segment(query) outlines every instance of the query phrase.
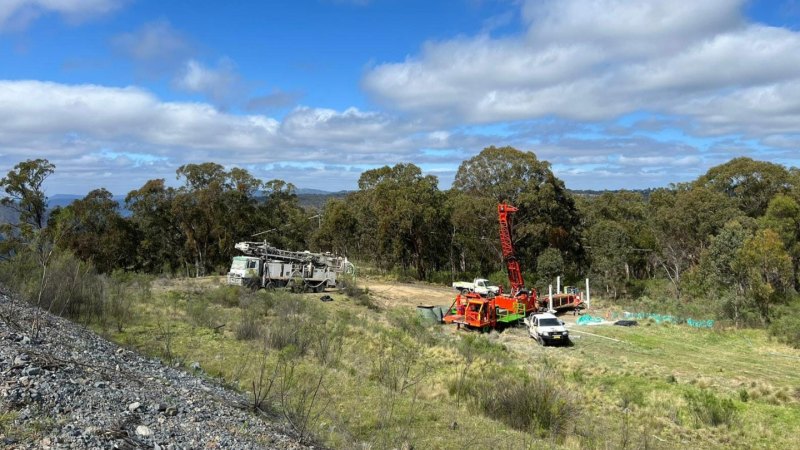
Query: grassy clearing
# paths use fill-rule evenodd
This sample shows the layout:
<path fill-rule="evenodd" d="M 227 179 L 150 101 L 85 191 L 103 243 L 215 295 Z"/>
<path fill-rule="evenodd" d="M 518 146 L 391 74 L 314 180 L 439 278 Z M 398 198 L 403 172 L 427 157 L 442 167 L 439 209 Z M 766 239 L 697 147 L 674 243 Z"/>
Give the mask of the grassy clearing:
<path fill-rule="evenodd" d="M 377 307 L 361 293 L 355 298 L 332 292 L 333 302 L 321 303 L 318 294 L 252 293 L 220 286 L 217 279 L 161 281 L 154 285 L 152 299 L 134 304 L 133 319 L 122 331 L 108 330 L 114 340 L 180 365 L 198 361 L 206 373 L 251 394 L 254 406 L 287 420 L 306 438 L 336 448 L 453 448 L 476 447 L 520 448 L 550 446 L 557 448 L 799 448 L 800 382 L 797 372 L 799 352 L 770 340 L 765 332 L 701 330 L 669 324 L 635 327 L 586 327 L 585 331 L 623 341 L 618 342 L 586 335 L 576 338 L 573 348 L 540 348 L 520 328 L 482 335 L 420 322 L 409 308 Z"/>

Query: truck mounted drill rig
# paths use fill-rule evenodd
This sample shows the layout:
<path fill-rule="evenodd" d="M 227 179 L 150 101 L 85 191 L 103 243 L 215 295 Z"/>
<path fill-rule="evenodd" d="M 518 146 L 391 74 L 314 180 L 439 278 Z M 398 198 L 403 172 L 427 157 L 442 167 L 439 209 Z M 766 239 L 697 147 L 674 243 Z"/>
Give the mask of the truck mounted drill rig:
<path fill-rule="evenodd" d="M 245 255 L 234 257 L 227 278 L 228 284 L 246 286 L 256 289 L 261 288 L 279 288 L 284 287 L 299 291 L 321 292 L 327 287 L 336 287 L 338 274 L 355 274 L 355 266 L 345 257 L 336 256 L 330 253 L 318 253 L 290 251 L 276 248 L 265 242 L 239 242 L 234 247 Z"/>

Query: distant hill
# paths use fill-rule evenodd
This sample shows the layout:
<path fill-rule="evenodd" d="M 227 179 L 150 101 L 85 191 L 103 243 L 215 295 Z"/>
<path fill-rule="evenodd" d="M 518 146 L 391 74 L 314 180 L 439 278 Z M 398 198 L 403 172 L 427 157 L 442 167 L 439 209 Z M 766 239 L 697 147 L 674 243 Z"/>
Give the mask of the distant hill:
<path fill-rule="evenodd" d="M 76 200 L 85 198 L 85 195 L 65 194 L 56 194 L 48 198 L 48 204 L 49 208 L 61 207 L 65 207 L 69 205 Z M 125 195 L 115 195 L 111 198 L 120 204 L 120 207 L 124 207 Z"/>
<path fill-rule="evenodd" d="M 344 191 L 331 192 L 317 189 L 303 188 L 295 190 L 301 206 L 318 209 L 322 209 L 329 199 L 334 198 L 339 199 L 343 198 L 353 191 L 342 190 Z M 86 196 L 71 194 L 55 194 L 47 198 L 50 210 L 57 207 L 66 207 L 76 200 L 82 199 Z M 621 190 L 569 190 L 573 195 L 587 197 L 597 197 L 605 193 L 612 192 L 618 192 Z M 0 206 L 0 222 L 16 222 L 16 213 L 8 208 Z M 113 200 L 119 203 L 121 215 L 128 217 L 130 213 L 125 207 L 124 203 L 125 195 L 113 195 Z M 646 189 L 633 189 L 628 191 L 642 194 L 646 200 L 655 189 L 653 187 Z"/>
<path fill-rule="evenodd" d="M 319 209 L 323 208 L 329 199 L 334 198 L 342 198 L 349 194 L 351 191 L 328 192 L 311 189 L 297 189 L 297 196 L 301 206 Z M 309 191 L 317 191 L 315 192 L 307 192 Z"/>
<path fill-rule="evenodd" d="M 588 197 L 597 197 L 602 195 L 606 193 L 615 193 L 623 191 L 638 193 L 642 195 L 645 199 L 649 198 L 650 194 L 656 190 L 656 188 L 648 188 L 646 189 L 626 189 L 604 190 L 581 190 L 569 189 L 568 191 L 572 194 L 577 196 Z"/>
<path fill-rule="evenodd" d="M 297 195 L 305 194 L 314 195 L 328 195 L 333 193 L 333 192 L 322 190 L 310 188 L 299 188 L 295 190 L 295 191 Z"/>

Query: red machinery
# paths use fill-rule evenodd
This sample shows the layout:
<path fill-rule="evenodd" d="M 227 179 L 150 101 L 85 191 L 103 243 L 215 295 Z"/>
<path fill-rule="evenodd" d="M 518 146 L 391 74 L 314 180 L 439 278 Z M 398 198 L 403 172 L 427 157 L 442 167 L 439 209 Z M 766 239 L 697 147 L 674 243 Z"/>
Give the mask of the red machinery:
<path fill-rule="evenodd" d="M 518 210 L 509 204 L 501 203 L 498 207 L 498 215 L 502 252 L 507 268 L 511 291 L 507 296 L 501 291 L 498 295 L 485 297 L 473 292 L 459 294 L 452 304 L 448 315 L 443 318 L 445 323 L 454 323 L 487 331 L 501 323 L 513 323 L 523 319 L 526 315 L 539 309 L 535 290 L 527 290 L 524 286 L 524 281 L 518 260 L 515 255 L 510 229 L 509 216 Z"/>

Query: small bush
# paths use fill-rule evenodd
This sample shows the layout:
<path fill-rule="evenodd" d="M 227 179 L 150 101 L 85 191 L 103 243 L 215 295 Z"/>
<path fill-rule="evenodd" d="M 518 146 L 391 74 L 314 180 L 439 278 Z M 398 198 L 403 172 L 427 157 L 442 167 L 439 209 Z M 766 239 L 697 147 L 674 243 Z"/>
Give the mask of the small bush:
<path fill-rule="evenodd" d="M 203 297 L 212 303 L 218 304 L 227 307 L 234 307 L 239 306 L 240 300 L 240 296 L 243 290 L 240 286 L 221 286 L 220 287 L 203 291 Z"/>
<path fill-rule="evenodd" d="M 677 383 L 677 379 L 674 374 L 668 374 L 665 379 L 667 383 L 671 384 L 675 384 Z"/>
<path fill-rule="evenodd" d="M 619 406 L 624 409 L 629 409 L 633 405 L 640 406 L 640 407 L 645 405 L 645 399 L 644 392 L 639 388 L 634 385 L 624 385 L 619 392 Z"/>
<path fill-rule="evenodd" d="M 544 370 L 532 380 L 506 379 L 501 382 L 488 384 L 478 392 L 475 401 L 481 412 L 487 416 L 501 421 L 511 427 L 521 431 L 528 431 L 541 437 L 549 436 L 561 438 L 565 436 L 574 425 L 579 409 L 576 402 L 568 392 L 557 386 L 555 373 Z"/>
<path fill-rule="evenodd" d="M 262 328 L 260 322 L 261 318 L 257 312 L 252 309 L 246 309 L 241 311 L 241 317 L 235 328 L 235 336 L 237 340 L 254 340 L 260 338 L 262 334 Z"/>
<path fill-rule="evenodd" d="M 312 331 L 309 326 L 303 318 L 295 316 L 282 319 L 275 320 L 264 330 L 265 344 L 269 347 L 278 350 L 282 350 L 293 346 L 300 355 L 304 355 L 307 351 L 311 342 L 310 336 Z"/>
<path fill-rule="evenodd" d="M 470 334 L 462 336 L 460 340 L 456 343 L 456 347 L 460 354 L 465 358 L 471 360 L 479 357 L 489 361 L 504 361 L 508 359 L 508 349 L 502 344 L 490 341 L 483 336 Z"/>
<path fill-rule="evenodd" d="M 372 310 L 379 310 L 379 307 L 370 294 L 368 288 L 359 288 L 354 282 L 346 281 L 342 281 L 340 290 L 357 304 Z"/>
<path fill-rule="evenodd" d="M 796 348 L 800 348 L 800 304 L 794 304 L 777 310 L 775 316 L 770 325 L 769 330 L 770 334 L 782 342 Z"/>
<path fill-rule="evenodd" d="M 748 402 L 750 397 L 748 390 L 744 388 L 743 388 L 738 391 L 739 399 L 740 401 L 744 402 Z"/>
<path fill-rule="evenodd" d="M 311 347 L 316 357 L 320 363 L 326 366 L 332 366 L 339 362 L 343 347 L 346 328 L 346 324 L 342 322 L 325 322 L 316 328 L 315 332 L 311 334 Z"/>
<path fill-rule="evenodd" d="M 550 369 L 543 369 L 531 379 L 521 374 L 499 371 L 484 378 L 451 379 L 447 386 L 450 395 L 467 398 L 474 409 L 488 417 L 498 420 L 515 429 L 531 433 L 540 437 L 552 437 L 561 440 L 570 432 L 576 423 L 580 410 L 577 402 L 571 393 L 560 387 L 557 383 L 563 377 Z"/>
<path fill-rule="evenodd" d="M 282 319 L 293 318 L 301 316 L 307 316 L 310 312 L 311 308 L 307 302 L 303 301 L 297 296 L 284 292 L 277 292 L 270 295 L 273 309 L 278 318 Z"/>
<path fill-rule="evenodd" d="M 412 311 L 403 309 L 398 309 L 389 311 L 388 317 L 391 324 L 400 329 L 414 339 L 426 345 L 431 345 L 435 343 L 434 337 L 431 333 L 430 327 L 423 322 L 419 315 Z"/>
<path fill-rule="evenodd" d="M 105 315 L 109 316 L 114 323 L 118 331 L 122 331 L 124 326 L 132 320 L 134 304 L 146 302 L 151 299 L 151 286 L 152 278 L 146 275 L 116 270 L 109 276 L 100 276 L 104 284 L 104 303 L 103 308 Z"/>
<path fill-rule="evenodd" d="M 706 390 L 702 390 L 698 392 L 690 392 L 685 395 L 688 402 L 688 407 L 698 424 L 703 424 L 715 427 L 723 425 L 730 425 L 734 422 L 738 415 L 738 411 L 734 403 L 731 399 L 719 399 L 713 392 Z"/>
<path fill-rule="evenodd" d="M 69 252 L 56 250 L 45 262 L 46 272 L 43 278 L 43 259 L 37 259 L 34 251 L 22 252 L 0 263 L 0 280 L 16 292 L 28 302 L 52 313 L 73 319 L 85 321 L 96 321 L 105 327 L 111 320 L 118 328 L 127 321 L 130 311 L 130 303 L 133 299 L 128 291 L 132 282 L 120 279 L 118 275 L 110 277 L 98 274 L 92 264 L 82 261 Z M 149 281 L 140 283 L 149 293 Z"/>
<path fill-rule="evenodd" d="M 192 324 L 201 327 L 210 327 L 214 326 L 213 322 L 214 316 L 213 312 L 209 308 L 209 301 L 203 297 L 194 297 L 186 302 L 186 313 Z"/>

